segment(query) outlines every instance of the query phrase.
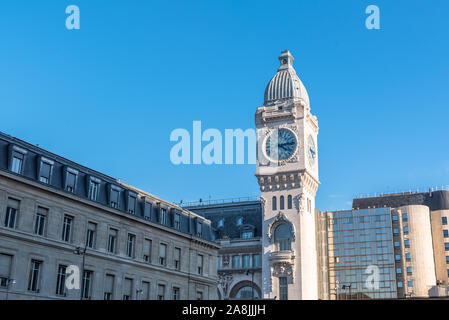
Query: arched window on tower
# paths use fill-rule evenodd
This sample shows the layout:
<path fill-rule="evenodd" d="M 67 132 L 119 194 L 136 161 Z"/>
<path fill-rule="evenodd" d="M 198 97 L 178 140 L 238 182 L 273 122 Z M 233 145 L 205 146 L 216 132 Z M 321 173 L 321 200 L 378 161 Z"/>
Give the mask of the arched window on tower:
<path fill-rule="evenodd" d="M 284 208 L 284 196 L 280 196 L 280 210 L 283 210 Z"/>
<path fill-rule="evenodd" d="M 291 250 L 291 249 L 292 227 L 290 223 L 283 223 L 276 227 L 274 234 L 274 239 L 275 247 L 276 251 L 286 251 Z"/>
<path fill-rule="evenodd" d="M 288 209 L 292 209 L 292 196 L 290 195 L 288 195 L 287 202 L 287 207 Z"/>
<path fill-rule="evenodd" d="M 277 200 L 275 196 L 273 196 L 272 201 L 272 210 L 277 210 Z"/>

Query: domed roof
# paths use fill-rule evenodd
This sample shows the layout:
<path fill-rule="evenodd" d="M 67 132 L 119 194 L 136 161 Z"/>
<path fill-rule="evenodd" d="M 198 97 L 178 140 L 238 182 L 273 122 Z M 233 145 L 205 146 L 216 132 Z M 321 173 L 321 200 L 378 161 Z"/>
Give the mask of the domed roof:
<path fill-rule="evenodd" d="M 302 82 L 296 74 L 292 64 L 294 59 L 288 50 L 284 50 L 279 58 L 281 64 L 276 75 L 271 80 L 268 84 L 265 90 L 264 101 L 264 105 L 270 105 L 277 101 L 288 100 L 288 99 L 295 100 L 303 99 L 307 106 L 310 106 L 308 94 Z"/>

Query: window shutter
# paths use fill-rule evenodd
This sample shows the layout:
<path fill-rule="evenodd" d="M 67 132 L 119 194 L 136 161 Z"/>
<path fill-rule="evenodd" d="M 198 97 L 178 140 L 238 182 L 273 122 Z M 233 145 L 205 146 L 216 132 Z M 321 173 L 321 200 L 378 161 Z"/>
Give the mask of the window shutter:
<path fill-rule="evenodd" d="M 0 277 L 5 277 L 9 278 L 10 273 L 10 269 L 12 260 L 12 256 L 3 254 L 0 254 Z"/>

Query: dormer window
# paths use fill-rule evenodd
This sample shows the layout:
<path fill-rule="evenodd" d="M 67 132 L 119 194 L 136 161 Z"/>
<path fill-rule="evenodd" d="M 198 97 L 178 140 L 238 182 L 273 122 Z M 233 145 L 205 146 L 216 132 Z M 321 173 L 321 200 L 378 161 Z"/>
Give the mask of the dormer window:
<path fill-rule="evenodd" d="M 197 221 L 196 232 L 197 237 L 202 237 L 202 223 L 201 221 Z"/>
<path fill-rule="evenodd" d="M 174 216 L 174 227 L 176 230 L 180 230 L 181 228 L 181 216 L 179 212 L 176 212 Z"/>
<path fill-rule="evenodd" d="M 223 226 L 224 228 L 224 219 L 220 219 L 218 222 L 218 227 L 222 228 Z"/>
<path fill-rule="evenodd" d="M 137 201 L 137 194 L 129 191 L 127 191 L 127 212 L 131 214 L 135 214 Z"/>
<path fill-rule="evenodd" d="M 167 210 L 164 208 L 160 208 L 160 218 L 159 220 L 162 225 L 167 225 L 168 223 Z"/>
<path fill-rule="evenodd" d="M 54 165 L 54 161 L 48 159 L 43 157 L 40 157 L 39 166 L 39 181 L 43 183 L 48 184 L 50 183 L 50 179 L 52 174 L 52 170 Z"/>
<path fill-rule="evenodd" d="M 120 193 L 122 190 L 121 188 L 111 184 L 109 188 L 109 204 L 112 208 L 119 209 L 120 203 Z"/>
<path fill-rule="evenodd" d="M 13 172 L 19 174 L 23 174 L 25 156 L 27 152 L 27 150 L 21 148 L 13 145 L 11 146 L 10 147 L 10 163 L 9 170 Z"/>
<path fill-rule="evenodd" d="M 79 172 L 78 171 L 68 167 L 65 167 L 65 182 L 64 189 L 69 192 L 74 193 L 75 193 L 78 176 Z"/>
<path fill-rule="evenodd" d="M 88 197 L 90 200 L 97 201 L 99 193 L 100 187 L 100 180 L 94 177 L 90 176 L 89 179 Z"/>
<path fill-rule="evenodd" d="M 239 217 L 237 220 L 237 225 L 240 226 L 243 224 L 243 217 Z"/>
<path fill-rule="evenodd" d="M 23 157 L 13 156 L 12 163 L 11 171 L 15 173 L 20 174 L 22 171 Z"/>

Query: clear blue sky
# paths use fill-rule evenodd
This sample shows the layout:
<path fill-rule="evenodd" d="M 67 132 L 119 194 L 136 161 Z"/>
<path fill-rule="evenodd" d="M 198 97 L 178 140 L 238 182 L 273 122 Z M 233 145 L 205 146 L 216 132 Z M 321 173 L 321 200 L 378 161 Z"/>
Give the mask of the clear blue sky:
<path fill-rule="evenodd" d="M 449 184 L 449 29 L 447 0 L 415 1 L 408 0 L 274 1 L 209 0 L 205 1 L 105 1 L 82 0 L 61 1 L 33 1 L 5 0 L 0 2 L 0 130 L 172 201 L 259 195 L 254 165 L 212 166 L 173 166 L 170 161 L 170 132 L 176 128 L 191 128 L 193 120 L 201 120 L 204 128 L 253 128 L 255 109 L 262 104 L 265 86 L 277 70 L 280 51 L 288 48 L 295 57 L 294 65 L 310 95 L 312 111 L 319 119 L 320 186 L 316 205 L 321 210 L 349 208 L 351 199 L 358 194 L 390 191 Z M 81 30 L 69 31 L 65 28 L 65 7 L 71 4 L 79 5 L 81 13 Z M 380 7 L 381 31 L 365 29 L 365 8 L 372 3 Z"/>

